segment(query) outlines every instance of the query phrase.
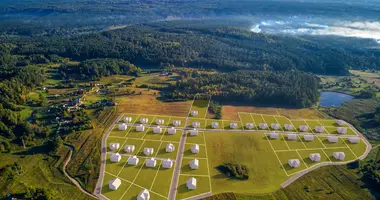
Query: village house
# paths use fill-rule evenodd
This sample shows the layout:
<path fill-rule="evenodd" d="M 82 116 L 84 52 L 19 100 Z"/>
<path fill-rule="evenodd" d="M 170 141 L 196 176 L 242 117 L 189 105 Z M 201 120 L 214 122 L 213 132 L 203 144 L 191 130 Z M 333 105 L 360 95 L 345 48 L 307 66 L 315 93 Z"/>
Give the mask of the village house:
<path fill-rule="evenodd" d="M 317 132 L 320 133 L 324 132 L 324 127 L 322 126 L 317 126 L 313 129 Z"/>
<path fill-rule="evenodd" d="M 321 155 L 318 153 L 313 153 L 309 155 L 309 159 L 314 162 L 319 162 L 321 159 Z"/>
<path fill-rule="evenodd" d="M 173 161 L 169 159 L 166 159 L 162 161 L 162 167 L 165 168 L 172 168 L 173 166 Z"/>
<path fill-rule="evenodd" d="M 109 148 L 112 152 L 113 151 L 116 150 L 120 148 L 120 144 L 118 143 L 110 143 Z"/>
<path fill-rule="evenodd" d="M 154 149 L 153 148 L 149 148 L 145 147 L 144 150 L 144 154 L 147 156 L 152 155 L 154 153 Z"/>
<path fill-rule="evenodd" d="M 298 168 L 300 166 L 300 162 L 299 159 L 289 159 L 288 161 L 288 165 L 293 168 Z"/>
<path fill-rule="evenodd" d="M 192 116 L 194 117 L 198 116 L 198 111 L 194 110 L 192 110 L 191 113 Z"/>
<path fill-rule="evenodd" d="M 297 139 L 297 135 L 295 134 L 288 134 L 287 137 L 288 140 L 296 140 Z"/>
<path fill-rule="evenodd" d="M 139 194 L 137 197 L 137 200 L 149 200 L 150 198 L 150 194 L 148 190 L 147 189 L 143 189 Z"/>
<path fill-rule="evenodd" d="M 174 151 L 175 149 L 174 145 L 170 143 L 166 145 L 166 152 L 168 152 L 169 153 Z"/>
<path fill-rule="evenodd" d="M 331 143 L 337 143 L 338 141 L 338 137 L 336 136 L 328 136 L 328 141 Z"/>
<path fill-rule="evenodd" d="M 157 125 L 163 125 L 164 124 L 164 120 L 162 119 L 157 119 L 156 122 Z"/>
<path fill-rule="evenodd" d="M 131 123 L 132 122 L 132 118 L 130 117 L 124 117 L 123 122 L 126 123 Z"/>
<path fill-rule="evenodd" d="M 260 129 L 267 129 L 268 127 L 269 126 L 265 123 L 260 123 L 259 126 Z"/>
<path fill-rule="evenodd" d="M 176 126 L 176 127 L 181 125 L 181 121 L 179 120 L 173 120 L 173 125 Z"/>
<path fill-rule="evenodd" d="M 358 137 L 349 137 L 349 142 L 352 143 L 360 143 L 360 138 Z"/>
<path fill-rule="evenodd" d="M 275 132 L 271 132 L 270 135 L 270 139 L 278 139 L 279 135 L 279 134 Z"/>
<path fill-rule="evenodd" d="M 124 151 L 128 153 L 132 153 L 135 149 L 135 145 L 127 145 L 124 147 Z"/>
<path fill-rule="evenodd" d="M 173 135 L 176 134 L 176 129 L 174 127 L 170 127 L 169 129 L 168 127 L 168 133 L 169 135 Z"/>
<path fill-rule="evenodd" d="M 153 133 L 158 134 L 162 133 L 162 128 L 159 126 L 153 128 Z"/>
<path fill-rule="evenodd" d="M 190 130 L 190 136 L 197 136 L 198 134 L 198 130 L 194 128 L 195 129 Z"/>
<path fill-rule="evenodd" d="M 150 158 L 146 160 L 146 167 L 148 167 L 152 168 L 156 167 L 156 163 L 157 163 L 155 159 L 154 158 Z"/>
<path fill-rule="evenodd" d="M 198 154 L 199 152 L 199 145 L 198 144 L 194 144 L 191 148 L 191 152 L 194 154 Z"/>
<path fill-rule="evenodd" d="M 200 122 L 192 122 L 193 129 L 194 128 L 199 128 L 200 126 Z"/>
<path fill-rule="evenodd" d="M 284 127 L 286 130 L 290 131 L 294 129 L 293 125 L 291 124 L 285 124 Z"/>
<path fill-rule="evenodd" d="M 272 123 L 271 126 L 271 128 L 275 130 L 279 130 L 281 126 L 279 125 L 281 124 L 276 123 Z"/>
<path fill-rule="evenodd" d="M 118 124 L 118 129 L 122 131 L 127 130 L 127 124 L 123 123 L 122 124 Z"/>
<path fill-rule="evenodd" d="M 347 132 L 347 128 L 343 127 L 338 127 L 337 130 L 338 133 L 341 134 L 346 134 Z"/>
<path fill-rule="evenodd" d="M 141 124 L 140 124 L 136 126 L 136 131 L 139 132 L 144 132 L 145 128 L 145 126 Z"/>
<path fill-rule="evenodd" d="M 219 128 L 219 123 L 217 122 L 212 122 L 211 126 L 214 130 L 215 129 Z"/>
<path fill-rule="evenodd" d="M 333 157 L 338 160 L 344 160 L 345 156 L 345 153 L 343 152 L 333 152 Z"/>
<path fill-rule="evenodd" d="M 116 178 L 109 181 L 109 188 L 110 190 L 114 190 L 114 191 L 118 189 L 121 184 L 121 180 L 118 178 Z"/>
<path fill-rule="evenodd" d="M 121 158 L 121 155 L 118 153 L 114 153 L 116 154 L 112 154 L 110 157 L 110 161 L 113 162 L 120 162 Z"/>
<path fill-rule="evenodd" d="M 253 129 L 254 128 L 254 124 L 252 123 L 246 123 L 246 128 L 249 129 Z"/>
<path fill-rule="evenodd" d="M 136 166 L 139 162 L 139 158 L 135 156 L 132 156 L 132 157 L 128 159 L 128 165 L 131 165 Z"/>
<path fill-rule="evenodd" d="M 193 178 L 188 179 L 186 182 L 186 187 L 190 190 L 195 190 L 197 185 L 197 181 L 196 179 L 192 177 Z"/>
<path fill-rule="evenodd" d="M 141 124 L 147 124 L 149 121 L 149 119 L 147 118 L 141 118 L 140 121 Z"/>
<path fill-rule="evenodd" d="M 310 128 L 306 125 L 300 125 L 299 128 L 301 132 L 307 132 L 309 129 Z"/>
<path fill-rule="evenodd" d="M 313 141 L 314 139 L 314 135 L 304 135 L 304 140 L 307 141 Z"/>
<path fill-rule="evenodd" d="M 192 170 L 198 169 L 199 167 L 199 160 L 198 159 L 194 159 L 190 161 L 189 166 Z"/>

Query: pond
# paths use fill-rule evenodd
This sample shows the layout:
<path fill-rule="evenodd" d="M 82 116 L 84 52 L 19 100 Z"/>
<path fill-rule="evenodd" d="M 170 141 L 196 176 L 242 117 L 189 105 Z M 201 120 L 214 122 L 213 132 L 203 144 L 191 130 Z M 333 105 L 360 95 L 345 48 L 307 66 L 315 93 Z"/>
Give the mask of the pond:
<path fill-rule="evenodd" d="M 345 94 L 336 92 L 321 92 L 320 95 L 320 106 L 323 107 L 335 106 L 339 106 L 343 104 L 347 101 L 353 99 L 354 99 L 354 97 L 350 95 Z"/>

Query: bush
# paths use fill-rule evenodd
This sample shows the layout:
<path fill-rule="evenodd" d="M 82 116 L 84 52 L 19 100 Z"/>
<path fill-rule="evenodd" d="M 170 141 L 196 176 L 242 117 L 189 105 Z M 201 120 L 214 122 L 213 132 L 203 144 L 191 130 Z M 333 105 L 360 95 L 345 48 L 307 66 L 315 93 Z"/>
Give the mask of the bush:
<path fill-rule="evenodd" d="M 227 176 L 231 178 L 242 179 L 240 180 L 245 180 L 249 179 L 249 176 L 248 169 L 246 166 L 238 164 L 230 163 L 224 163 L 223 165 L 219 165 L 217 168 L 219 171 L 223 173 Z"/>

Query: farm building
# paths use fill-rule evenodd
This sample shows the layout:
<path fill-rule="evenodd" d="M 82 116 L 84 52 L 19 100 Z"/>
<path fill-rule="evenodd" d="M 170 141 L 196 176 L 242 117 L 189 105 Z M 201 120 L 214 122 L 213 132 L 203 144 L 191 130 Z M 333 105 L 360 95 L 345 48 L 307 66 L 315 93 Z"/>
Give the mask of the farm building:
<path fill-rule="evenodd" d="M 200 126 L 200 122 L 192 122 L 192 126 L 195 128 L 199 128 Z"/>
<path fill-rule="evenodd" d="M 158 134 L 162 133 L 162 128 L 159 126 L 153 128 L 153 133 Z"/>
<path fill-rule="evenodd" d="M 109 183 L 109 189 L 112 190 L 117 190 L 121 184 L 121 180 L 117 178 L 110 180 Z"/>
<path fill-rule="evenodd" d="M 149 119 L 147 118 L 141 118 L 140 121 L 141 124 L 147 124 L 149 121 Z"/>
<path fill-rule="evenodd" d="M 334 152 L 333 155 L 334 158 L 338 160 L 344 160 L 345 156 L 345 153 L 343 152 Z"/>
<path fill-rule="evenodd" d="M 287 137 L 288 140 L 296 140 L 297 139 L 297 135 L 295 134 L 288 134 Z"/>
<path fill-rule="evenodd" d="M 147 189 L 143 189 L 139 194 L 137 197 L 137 200 L 149 200 L 150 198 L 150 194 L 148 190 Z"/>
<path fill-rule="evenodd" d="M 113 162 L 120 162 L 121 158 L 121 155 L 118 153 L 114 153 L 116 154 L 112 154 L 110 157 L 110 161 Z"/>
<path fill-rule="evenodd" d="M 194 159 L 190 161 L 189 166 L 190 168 L 194 170 L 199 168 L 199 160 L 198 159 Z"/>
<path fill-rule="evenodd" d="M 313 153 L 309 155 L 310 160 L 315 162 L 319 162 L 321 159 L 321 155 L 318 153 Z"/>
<path fill-rule="evenodd" d="M 135 145 L 127 145 L 124 147 L 124 151 L 128 153 L 132 153 L 135 149 Z"/>
<path fill-rule="evenodd" d="M 306 125 L 300 125 L 299 128 L 301 132 L 307 132 L 309 129 L 310 128 Z"/>
<path fill-rule="evenodd" d="M 165 168 L 172 168 L 173 164 L 173 161 L 169 159 L 166 159 L 162 161 L 162 167 Z"/>
<path fill-rule="evenodd" d="M 153 148 L 149 148 L 145 147 L 144 150 L 144 154 L 147 156 L 152 155 L 154 153 L 154 149 Z"/>
<path fill-rule="evenodd" d="M 168 127 L 168 134 L 172 135 L 176 134 L 176 129 L 174 127 L 170 127 L 169 129 Z"/>
<path fill-rule="evenodd" d="M 285 124 L 284 127 L 286 130 L 290 131 L 294 129 L 293 125 L 291 124 Z"/>
<path fill-rule="evenodd" d="M 166 148 L 166 152 L 173 152 L 175 149 L 174 145 L 170 143 L 168 144 L 167 144 Z"/>
<path fill-rule="evenodd" d="M 358 137 L 350 137 L 349 140 L 350 143 L 360 143 L 360 138 Z"/>
<path fill-rule="evenodd" d="M 192 110 L 191 113 L 191 115 L 195 117 L 196 116 L 198 116 L 198 111 L 196 110 Z"/>
<path fill-rule="evenodd" d="M 176 126 L 176 127 L 181 125 L 181 121 L 179 120 L 173 120 L 173 125 Z"/>
<path fill-rule="evenodd" d="M 120 144 L 118 143 L 110 143 L 109 148 L 109 149 L 113 151 L 119 149 L 120 148 Z"/>
<path fill-rule="evenodd" d="M 127 123 L 131 123 L 132 122 L 132 118 L 130 117 L 124 117 L 123 122 Z"/>
<path fill-rule="evenodd" d="M 339 126 L 343 126 L 347 124 L 342 120 L 336 120 L 336 124 Z"/>
<path fill-rule="evenodd" d="M 196 189 L 197 181 L 194 177 L 191 178 L 186 181 L 186 187 L 190 190 L 194 190 Z"/>
<path fill-rule="evenodd" d="M 249 129 L 253 129 L 254 128 L 254 124 L 252 123 L 246 123 L 246 128 Z"/>
<path fill-rule="evenodd" d="M 297 168 L 300 166 L 300 162 L 299 159 L 290 159 L 289 161 L 288 159 L 288 164 L 290 167 Z"/>
<path fill-rule="evenodd" d="M 195 129 L 188 131 L 190 132 L 190 136 L 197 136 L 198 134 L 198 130 L 194 128 Z"/>
<path fill-rule="evenodd" d="M 314 129 L 316 132 L 321 133 L 324 131 L 324 127 L 322 126 L 316 126 Z"/>
<path fill-rule="evenodd" d="M 134 156 L 128 159 L 128 165 L 134 165 L 134 166 L 138 164 L 139 162 L 139 158 L 135 156 Z"/>
<path fill-rule="evenodd" d="M 156 122 L 157 125 L 163 125 L 164 124 L 164 120 L 162 119 L 157 119 Z"/>
<path fill-rule="evenodd" d="M 191 148 L 191 152 L 194 154 L 198 154 L 199 152 L 199 145 L 198 144 L 194 144 Z"/>
<path fill-rule="evenodd" d="M 280 124 L 276 123 L 272 123 L 271 126 L 272 129 L 276 130 L 280 129 L 281 125 L 280 127 Z"/>
<path fill-rule="evenodd" d="M 230 123 L 230 128 L 234 129 L 238 128 L 238 124 L 236 123 Z"/>
<path fill-rule="evenodd" d="M 140 125 L 136 126 L 136 131 L 141 132 L 143 132 L 145 129 L 145 125 L 144 127 L 141 123 Z"/>
<path fill-rule="evenodd" d="M 124 131 L 122 130 L 127 130 L 127 124 L 123 123 L 122 124 L 118 124 L 118 129 Z"/>
<path fill-rule="evenodd" d="M 314 139 L 314 135 L 304 135 L 304 140 L 307 141 L 313 141 Z"/>
<path fill-rule="evenodd" d="M 331 143 L 337 143 L 338 141 L 338 137 L 336 136 L 328 136 L 328 141 Z"/>
<path fill-rule="evenodd" d="M 219 128 L 219 123 L 217 122 L 212 122 L 211 126 L 214 130 L 215 129 Z"/>
<path fill-rule="evenodd" d="M 271 132 L 270 134 L 270 138 L 273 139 L 278 139 L 279 135 L 279 134 L 275 132 Z"/>
<path fill-rule="evenodd" d="M 341 134 L 346 134 L 347 132 L 347 128 L 343 127 L 338 127 L 337 130 L 338 133 Z"/>
<path fill-rule="evenodd" d="M 157 162 L 156 161 L 154 158 L 150 158 L 146 160 L 146 167 L 149 167 L 154 168 L 155 167 Z"/>
<path fill-rule="evenodd" d="M 267 129 L 268 127 L 269 126 L 265 123 L 260 123 L 259 126 L 260 129 Z"/>

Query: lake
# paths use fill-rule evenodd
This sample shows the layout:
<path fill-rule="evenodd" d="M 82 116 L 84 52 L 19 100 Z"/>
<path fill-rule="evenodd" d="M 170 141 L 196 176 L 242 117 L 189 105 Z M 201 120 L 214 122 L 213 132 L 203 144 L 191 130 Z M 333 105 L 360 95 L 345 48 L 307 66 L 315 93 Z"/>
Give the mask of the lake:
<path fill-rule="evenodd" d="M 320 105 L 321 107 L 338 106 L 342 105 L 345 102 L 349 100 L 354 99 L 354 97 L 350 95 L 345 94 L 336 92 L 321 92 L 320 95 Z"/>

